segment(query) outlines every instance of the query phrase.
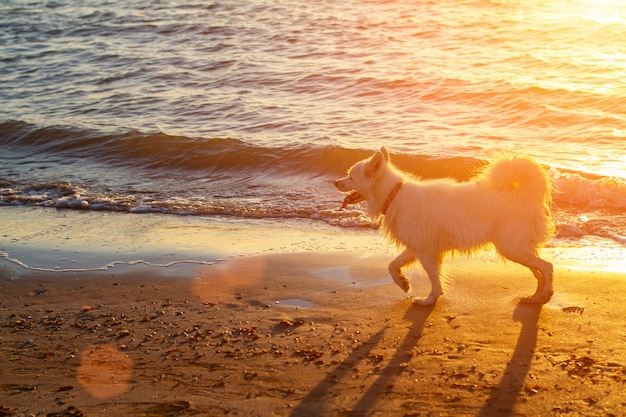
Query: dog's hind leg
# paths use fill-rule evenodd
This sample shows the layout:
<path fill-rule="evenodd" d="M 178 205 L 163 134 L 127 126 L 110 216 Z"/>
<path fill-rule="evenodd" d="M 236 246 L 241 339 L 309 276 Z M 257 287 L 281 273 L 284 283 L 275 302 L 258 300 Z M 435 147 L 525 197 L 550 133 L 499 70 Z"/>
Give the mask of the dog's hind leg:
<path fill-rule="evenodd" d="M 527 264 L 519 262 L 521 264 L 528 267 L 533 273 L 537 280 L 537 288 L 534 294 L 528 297 L 524 297 L 519 300 L 523 303 L 545 304 L 550 300 L 553 294 L 553 265 L 537 256 L 536 256 Z"/>
<path fill-rule="evenodd" d="M 553 294 L 553 265 L 534 254 L 530 253 L 523 256 L 513 256 L 500 252 L 502 255 L 511 260 L 530 269 L 537 280 L 537 287 L 535 292 L 532 296 L 520 298 L 520 302 L 524 303 L 543 304 L 547 303 Z"/>
<path fill-rule="evenodd" d="M 420 255 L 419 259 L 423 267 L 429 278 L 431 285 L 431 293 L 425 298 L 419 298 L 417 297 L 413 299 L 413 303 L 419 305 L 434 305 L 443 292 L 440 279 L 443 259 L 442 255 L 435 253 L 436 254 Z"/>
<path fill-rule="evenodd" d="M 399 255 L 389 264 L 388 269 L 394 281 L 401 289 L 407 293 L 411 291 L 411 285 L 409 279 L 401 272 L 401 268 L 415 261 L 416 257 L 411 249 L 407 248 Z"/>

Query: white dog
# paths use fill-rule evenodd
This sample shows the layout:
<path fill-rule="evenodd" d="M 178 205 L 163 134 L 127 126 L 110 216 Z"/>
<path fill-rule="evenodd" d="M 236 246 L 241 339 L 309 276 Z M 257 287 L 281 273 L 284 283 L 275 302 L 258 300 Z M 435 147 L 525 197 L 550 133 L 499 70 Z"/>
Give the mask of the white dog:
<path fill-rule="evenodd" d="M 551 237 L 554 229 L 549 207 L 551 203 L 551 183 L 544 169 L 528 157 L 518 156 L 503 157 L 492 162 L 475 177 L 466 182 L 457 182 L 451 179 L 423 180 L 412 178 L 398 170 L 389 163 L 389 154 L 384 147 L 370 158 L 356 163 L 345 177 L 334 181 L 338 190 L 349 195 L 345 196 L 344 205 L 366 201 L 369 217 L 376 222 L 382 219 L 382 227 L 389 240 L 406 249 L 389 264 L 389 271 L 395 283 L 406 292 L 410 292 L 412 285 L 400 269 L 418 260 L 428 275 L 432 287 L 430 295 L 425 298 L 417 298 L 412 302 L 422 305 L 433 305 L 442 293 L 440 278 L 443 257 L 447 253 L 471 253 L 491 242 L 502 256 L 529 268 L 539 282 L 533 296 L 520 299 L 527 303 L 548 303 L 553 293 L 553 265 L 538 257 L 538 248 Z"/>

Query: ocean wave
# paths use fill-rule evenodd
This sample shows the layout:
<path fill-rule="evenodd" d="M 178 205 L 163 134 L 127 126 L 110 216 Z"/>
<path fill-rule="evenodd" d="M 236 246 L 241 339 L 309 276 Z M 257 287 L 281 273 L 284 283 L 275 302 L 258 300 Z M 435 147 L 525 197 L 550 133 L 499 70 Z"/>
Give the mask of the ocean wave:
<path fill-rule="evenodd" d="M 262 146 L 234 138 L 195 138 L 169 135 L 160 132 L 150 133 L 131 131 L 114 134 L 103 134 L 96 131 L 59 127 L 40 127 L 22 122 L 6 122 L 0 124 L 0 143 L 28 157 L 34 154 L 51 155 L 75 159 L 94 160 L 112 167 L 145 169 L 161 172 L 165 178 L 173 172 L 194 172 L 206 176 L 229 172 L 234 175 L 256 177 L 260 176 L 282 178 L 312 178 L 323 177 L 331 179 L 341 176 L 356 162 L 371 156 L 373 149 L 353 149 L 334 144 L 323 144 L 307 143 L 278 147 Z M 600 208 L 619 210 L 626 210 L 626 179 L 553 168 L 550 171 L 556 186 L 554 201 L 559 206 L 575 206 L 594 210 Z M 476 157 L 456 154 L 451 150 L 449 154 L 421 154 L 396 152 L 392 154 L 393 163 L 400 169 L 423 179 L 449 177 L 462 181 L 468 180 L 486 161 Z M 60 197 L 73 193 L 63 182 L 51 186 Z M 46 190 L 49 184 L 30 184 L 34 202 L 42 189 Z"/>
<path fill-rule="evenodd" d="M 207 196 L 202 193 L 184 196 L 160 191 L 127 194 L 118 192 L 98 192 L 67 183 L 49 183 L 37 185 L 20 185 L 0 178 L 0 205 L 19 206 L 35 206 L 62 209 L 121 212 L 139 214 L 149 213 L 153 214 L 195 216 L 223 216 L 244 219 L 305 219 L 323 222 L 333 226 L 352 228 L 374 228 L 378 226 L 370 221 L 362 204 L 341 209 L 342 196 L 327 187 L 317 192 L 310 189 L 299 194 L 295 189 L 277 191 L 271 187 L 257 190 L 256 196 L 237 192 L 234 186 L 228 191 Z M 557 238 L 568 240 L 594 236 L 608 239 L 622 244 L 626 243 L 626 219 L 623 215 L 624 200 L 610 201 L 611 191 L 603 189 L 605 181 L 584 179 L 575 175 L 569 174 L 558 179 L 554 197 L 555 204 L 553 209 L 556 221 Z M 584 183 L 588 193 L 568 191 L 570 187 L 579 182 Z M 587 198 L 579 200 L 581 193 Z M 626 185 L 617 185 L 621 190 Z"/>
<path fill-rule="evenodd" d="M 113 134 L 104 134 L 72 128 L 51 127 L 43 128 L 20 122 L 7 122 L 0 125 L 3 134 L 0 138 L 5 150 L 11 150 L 12 166 L 20 166 L 20 155 L 35 165 L 23 175 L 15 174 L 15 169 L 0 172 L 0 205 L 37 206 L 64 209 L 203 216 L 232 216 L 242 218 L 298 218 L 320 221 L 340 227 L 373 227 L 361 205 L 340 211 L 342 196 L 333 188 L 332 181 L 343 175 L 352 164 L 371 155 L 372 150 L 347 148 L 331 144 L 307 144 L 271 147 L 248 143 L 234 138 L 194 138 L 130 131 Z M 579 238 L 586 235 L 605 237 L 621 243 L 626 230 L 623 214 L 626 209 L 626 179 L 596 175 L 554 168 L 548 169 L 554 183 L 553 202 L 559 238 Z M 402 170 L 422 178 L 452 177 L 464 182 L 487 161 L 458 154 L 430 155 L 394 152 L 391 157 L 395 165 Z M 98 162 L 97 181 L 84 173 L 58 171 L 63 162 L 70 161 L 88 171 L 91 161 Z M 47 176 L 32 176 L 33 170 L 47 172 Z M 47 156 L 55 161 L 51 166 Z"/>
<path fill-rule="evenodd" d="M 579 173 L 565 172 L 554 170 L 552 173 L 555 182 L 556 188 L 553 198 L 557 205 L 563 207 L 575 207 L 591 211 L 599 209 L 609 210 L 617 214 L 626 212 L 626 180 L 621 178 L 597 176 L 585 176 Z"/>
<path fill-rule="evenodd" d="M 339 227 L 374 227 L 362 209 L 358 207 L 340 210 L 342 197 L 338 194 L 334 200 L 332 196 L 317 196 L 311 193 L 296 195 L 294 189 L 290 193 L 269 195 L 269 190 L 259 190 L 259 195 L 264 194 L 263 198 L 240 194 L 230 191 L 207 196 L 203 195 L 183 196 L 159 191 L 127 194 L 116 192 L 101 192 L 91 191 L 69 183 L 49 183 L 38 185 L 20 185 L 0 178 L 0 205 L 9 206 L 35 206 L 62 209 L 121 212 L 139 214 L 157 214 L 191 216 L 221 216 L 245 219 L 266 219 L 273 218 L 317 220 Z"/>
<path fill-rule="evenodd" d="M 185 170 L 211 173 L 227 171 L 252 172 L 259 174 L 318 176 L 341 176 L 354 163 L 371 155 L 372 150 L 347 148 L 336 145 L 307 143 L 282 147 L 271 147 L 253 144 L 234 138 L 195 138 L 169 135 L 161 132 L 145 133 L 134 131 L 104 135 L 94 131 L 57 127 L 39 127 L 22 122 L 5 122 L 0 125 L 1 136 L 0 143 L 21 151 L 25 154 L 39 153 L 97 160 L 115 166 L 162 170 Z M 450 176 L 460 179 L 467 179 L 482 162 L 470 157 L 398 154 L 395 159 L 396 165 L 412 174 L 428 178 Z"/>

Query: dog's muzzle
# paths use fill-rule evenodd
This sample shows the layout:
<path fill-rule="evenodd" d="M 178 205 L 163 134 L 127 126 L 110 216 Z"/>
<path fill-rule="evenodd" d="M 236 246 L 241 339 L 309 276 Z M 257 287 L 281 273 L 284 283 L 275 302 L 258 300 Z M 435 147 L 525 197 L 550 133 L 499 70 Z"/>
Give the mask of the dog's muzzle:
<path fill-rule="evenodd" d="M 336 180 L 334 183 L 335 187 L 342 193 L 347 193 L 344 199 L 342 204 L 341 209 L 345 209 L 349 205 L 356 204 L 364 200 L 364 199 L 360 193 L 354 190 L 347 190 L 346 188 L 340 180 Z"/>

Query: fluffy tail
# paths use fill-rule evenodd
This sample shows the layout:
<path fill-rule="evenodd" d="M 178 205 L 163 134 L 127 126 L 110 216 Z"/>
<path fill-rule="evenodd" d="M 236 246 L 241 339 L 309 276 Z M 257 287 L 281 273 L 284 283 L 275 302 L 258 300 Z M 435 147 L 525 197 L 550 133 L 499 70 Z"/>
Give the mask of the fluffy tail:
<path fill-rule="evenodd" d="M 494 160 L 482 170 L 477 179 L 491 189 L 500 193 L 510 199 L 516 201 L 514 212 L 518 216 L 524 217 L 534 223 L 535 237 L 544 242 L 553 236 L 554 228 L 550 208 L 552 201 L 552 181 L 544 168 L 531 158 L 523 155 L 506 155 Z"/>

